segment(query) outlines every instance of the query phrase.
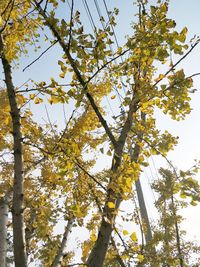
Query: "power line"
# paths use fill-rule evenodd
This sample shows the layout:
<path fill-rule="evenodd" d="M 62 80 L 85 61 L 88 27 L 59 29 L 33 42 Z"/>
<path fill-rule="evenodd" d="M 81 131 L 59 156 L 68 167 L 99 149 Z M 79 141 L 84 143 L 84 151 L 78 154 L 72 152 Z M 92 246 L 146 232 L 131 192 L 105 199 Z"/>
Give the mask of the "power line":
<path fill-rule="evenodd" d="M 97 10 L 97 12 L 99 16 L 102 26 L 103 30 L 105 31 L 106 28 L 105 25 L 104 21 L 101 19 L 103 18 L 99 5 L 97 0 L 94 0 L 95 6 Z M 119 102 L 120 100 L 120 105 L 122 110 L 125 111 L 123 107 L 121 97 L 122 97 L 119 93 L 117 88 L 115 84 L 114 86 L 114 90 L 116 91 L 118 98 Z M 111 44 L 109 44 L 110 49 L 112 53 L 113 55 L 114 53 L 114 52 Z M 126 96 L 126 93 L 124 87 L 123 88 L 125 94 Z M 115 64 L 117 63 L 116 60 L 114 60 Z"/>
<path fill-rule="evenodd" d="M 86 0 L 82 0 L 84 7 L 86 11 L 86 13 L 88 17 L 93 30 L 94 32 L 96 28 L 94 20 L 92 14 L 92 12 L 91 12 Z M 120 105 L 122 108 L 122 104 L 121 97 L 122 97 L 119 93 L 115 85 L 114 86 L 114 90 L 116 91 Z M 95 2 L 95 6 L 96 6 L 99 17 L 101 18 L 101 11 L 97 2 L 96 0 Z M 112 108 L 107 96 L 106 95 L 106 100 L 108 103 L 108 105 L 113 115 L 114 118 L 115 116 L 115 115 Z M 100 20 L 102 24 L 103 29 L 105 30 L 105 27 L 102 21 L 103 20 Z M 114 54 L 113 50 L 111 50 L 113 54 Z"/>
<path fill-rule="evenodd" d="M 119 44 L 115 33 L 113 25 L 111 23 L 111 26 L 114 36 L 118 49 L 119 48 Z M 110 23 L 110 16 L 107 5 L 105 0 L 103 0 L 104 5 L 106 10 L 109 21 Z"/>
<path fill-rule="evenodd" d="M 95 28 L 95 24 L 91 13 L 88 5 L 86 0 L 82 0 L 84 7 L 86 11 L 88 17 L 91 25 L 93 29 L 93 31 L 94 31 L 96 27 Z"/>

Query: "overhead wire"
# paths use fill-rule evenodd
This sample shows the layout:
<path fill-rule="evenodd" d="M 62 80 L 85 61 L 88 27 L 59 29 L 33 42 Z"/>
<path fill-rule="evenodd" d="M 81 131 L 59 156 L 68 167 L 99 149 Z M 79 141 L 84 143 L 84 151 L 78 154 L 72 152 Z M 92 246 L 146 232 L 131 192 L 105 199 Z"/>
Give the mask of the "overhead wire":
<path fill-rule="evenodd" d="M 96 27 L 91 13 L 88 5 L 86 0 L 82 0 L 84 7 L 86 11 L 88 17 L 90 21 L 91 25 L 93 29 L 93 31 Z"/>
<path fill-rule="evenodd" d="M 95 6 L 97 10 L 98 16 L 99 14 L 100 21 L 102 25 L 103 30 L 105 31 L 106 29 L 105 23 L 104 22 L 102 18 L 103 18 L 100 7 L 99 6 L 98 1 L 96 0 L 94 0 Z M 116 85 L 114 85 L 114 88 L 117 94 L 118 98 L 120 102 L 120 104 L 123 110 L 122 100 L 120 99 L 123 98 L 118 91 L 116 87 Z M 114 52 L 111 44 L 109 44 L 110 49 L 112 53 L 113 55 L 114 53 Z M 115 64 L 117 63 L 116 60 L 114 60 Z"/>
<path fill-rule="evenodd" d="M 92 14 L 86 0 L 82 0 L 84 8 L 85 8 L 86 13 L 88 17 L 92 28 L 95 33 L 95 31 L 96 28 Z M 109 108 L 110 109 L 113 116 L 111 117 L 115 118 L 116 117 L 111 105 L 109 101 L 108 96 L 106 96 L 106 100 L 108 104 Z M 120 101 L 120 105 L 122 105 L 121 96 L 117 90 L 118 89 L 114 88 L 117 93 L 118 99 Z M 98 6 L 99 5 L 95 6 L 98 7 L 98 14 L 101 14 L 101 12 Z"/>
<path fill-rule="evenodd" d="M 111 26 L 115 40 L 116 43 L 118 48 L 119 48 L 119 45 L 116 34 L 115 35 L 115 31 L 113 26 L 111 23 Z M 110 16 L 107 5 L 105 0 L 103 0 L 103 1 L 106 11 L 109 21 L 110 21 Z"/>
<path fill-rule="evenodd" d="M 95 5 L 100 19 L 104 32 L 106 28 L 104 21 L 101 19 L 103 18 L 99 5 L 97 0 L 94 0 Z M 111 23 L 111 27 L 114 37 L 115 37 L 115 41 L 117 46 L 117 48 L 119 48 L 119 44 L 117 40 L 116 34 L 115 34 L 113 25 Z M 114 53 L 113 48 L 111 44 L 109 44 L 110 49 L 112 52 L 113 55 Z M 109 14 L 107 10 L 107 4 L 106 6 L 106 10 L 108 17 L 109 22 L 110 22 L 110 18 Z M 115 87 L 115 91 L 117 91 L 118 95 L 121 97 L 121 96 L 118 91 L 116 87 L 116 84 Z M 122 86 L 125 96 L 126 94 L 126 92 L 124 86 Z M 117 62 L 118 61 L 114 60 L 115 64 L 117 64 Z M 120 80 L 122 85 L 123 85 L 122 82 L 121 77 Z M 121 58 L 123 64 L 123 59 L 121 56 Z M 123 111 L 124 111 L 123 105 L 122 107 Z M 121 103 L 121 98 L 120 100 Z"/>

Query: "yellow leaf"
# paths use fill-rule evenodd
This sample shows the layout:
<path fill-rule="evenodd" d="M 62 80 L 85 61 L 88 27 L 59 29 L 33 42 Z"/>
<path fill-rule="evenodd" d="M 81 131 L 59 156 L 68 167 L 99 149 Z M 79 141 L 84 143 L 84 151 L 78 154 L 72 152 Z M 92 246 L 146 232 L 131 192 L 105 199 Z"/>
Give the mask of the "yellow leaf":
<path fill-rule="evenodd" d="M 130 177 L 126 179 L 126 183 L 127 187 L 131 188 L 132 182 L 131 178 Z"/>
<path fill-rule="evenodd" d="M 144 260 L 144 256 L 142 254 L 138 254 L 137 257 L 140 263 L 141 262 Z"/>
<path fill-rule="evenodd" d="M 133 232 L 130 237 L 132 240 L 132 241 L 136 242 L 137 241 L 137 237 L 136 232 Z"/>
<path fill-rule="evenodd" d="M 55 103 L 53 104 L 59 103 L 59 99 L 56 97 L 52 96 L 49 100 L 48 98 L 49 103 L 51 104 Z"/>
<path fill-rule="evenodd" d="M 17 98 L 20 104 L 24 104 L 26 100 L 26 98 L 21 95 L 17 95 Z"/>
<path fill-rule="evenodd" d="M 91 236 L 91 241 L 95 242 L 97 238 L 95 233 L 92 233 Z"/>
<path fill-rule="evenodd" d="M 130 233 L 126 230 L 123 230 L 123 235 L 128 235 Z"/>
<path fill-rule="evenodd" d="M 0 17 L 0 26 L 3 26 L 4 22 L 3 24 L 3 20 L 1 16 Z"/>
<path fill-rule="evenodd" d="M 107 154 L 108 156 L 112 156 L 112 154 L 110 150 L 108 150 Z"/>
<path fill-rule="evenodd" d="M 108 202 L 108 206 L 110 209 L 115 208 L 115 204 L 112 202 Z"/>
<path fill-rule="evenodd" d="M 61 73 L 59 76 L 59 77 L 64 78 L 65 77 L 65 73 Z"/>
<path fill-rule="evenodd" d="M 41 98 L 35 98 L 34 101 L 35 104 L 38 104 L 43 102 L 43 99 Z"/>
<path fill-rule="evenodd" d="M 110 97 L 112 98 L 110 99 L 115 99 L 116 97 L 116 95 L 114 95 Z"/>
<path fill-rule="evenodd" d="M 41 82 L 40 82 L 39 86 L 42 87 L 44 87 L 46 84 L 47 83 L 43 81 Z"/>
<path fill-rule="evenodd" d="M 34 99 L 35 95 L 36 94 L 31 94 L 29 95 L 30 99 Z"/>
<path fill-rule="evenodd" d="M 35 98 L 34 102 L 35 104 L 39 104 L 40 102 L 39 98 Z"/>

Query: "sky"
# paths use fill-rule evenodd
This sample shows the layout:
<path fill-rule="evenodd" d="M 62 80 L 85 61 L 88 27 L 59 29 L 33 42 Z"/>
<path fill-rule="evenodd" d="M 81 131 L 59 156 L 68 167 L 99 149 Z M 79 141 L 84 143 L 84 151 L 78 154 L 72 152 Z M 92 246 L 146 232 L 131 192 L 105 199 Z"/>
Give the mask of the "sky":
<path fill-rule="evenodd" d="M 158 127 L 163 130 L 168 130 L 175 135 L 179 136 L 179 142 L 174 151 L 170 152 L 168 157 L 177 168 L 181 168 L 185 170 L 191 167 L 194 159 L 200 159 L 200 125 L 199 121 L 200 115 L 200 76 L 194 77 L 194 87 L 198 91 L 192 97 L 191 105 L 193 109 L 191 113 L 184 121 L 176 122 L 156 111 L 157 123 Z M 37 62 L 24 72 L 21 70 L 37 56 L 33 52 L 30 57 L 21 59 L 18 69 L 13 72 L 16 86 L 19 86 L 30 78 L 34 79 L 38 81 L 45 80 L 59 75 L 59 68 L 54 66 L 61 54 L 60 48 L 56 45 L 50 50 Z M 178 31 L 187 26 L 189 32 L 188 41 L 195 35 L 200 35 L 200 15 L 199 17 L 200 4 L 200 0 L 171 0 L 169 8 L 169 17 L 173 18 L 176 22 Z M 131 0 L 107 0 L 106 2 L 110 11 L 114 7 L 119 8 L 118 23 L 115 32 L 119 43 L 122 44 L 126 35 L 130 34 L 130 22 L 136 19 L 134 16 L 136 9 Z M 182 212 L 187 219 L 183 224 L 188 233 L 188 237 L 197 239 L 200 244 L 200 233 L 199 229 L 200 221 L 200 206 L 188 208 Z M 149 159 L 151 167 L 147 168 L 142 178 L 142 182 L 147 203 L 153 203 L 153 195 L 148 183 L 157 176 L 156 168 L 162 166 L 166 166 L 166 162 L 158 157 L 154 157 Z M 179 67 L 183 67 L 187 75 L 189 75 L 200 72 L 200 44 L 182 63 Z M 75 7 L 81 12 L 83 22 L 86 28 L 91 32 L 91 26 L 81 0 L 75 0 Z M 63 123 L 61 114 L 63 114 L 63 107 L 57 105 L 57 114 L 54 113 L 54 107 L 48 106 L 52 122 Z M 35 113 L 35 117 L 38 121 L 43 122 L 47 120 L 44 106 L 39 107 L 32 105 Z M 97 21 L 98 15 L 93 0 L 87 0 L 93 16 Z M 151 218 L 156 213 L 151 204 L 148 204 L 148 210 Z M 98 0 L 101 11 L 105 15 L 105 9 L 103 4 L 103 0 Z M 99 167 L 102 167 L 103 161 L 99 160 Z M 66 16 L 70 16 L 68 10 L 66 10 Z M 150 4 L 155 2 L 150 0 Z M 45 46 L 43 44 L 42 50 Z"/>

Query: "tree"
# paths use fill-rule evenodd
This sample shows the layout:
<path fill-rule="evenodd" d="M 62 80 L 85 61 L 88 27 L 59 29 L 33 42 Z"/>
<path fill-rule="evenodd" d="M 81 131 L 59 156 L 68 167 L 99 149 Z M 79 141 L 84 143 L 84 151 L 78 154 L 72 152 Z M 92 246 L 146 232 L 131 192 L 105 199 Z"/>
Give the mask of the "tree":
<path fill-rule="evenodd" d="M 134 231 L 126 243 L 121 236 L 126 230 L 117 230 L 116 221 L 121 203 L 132 198 L 134 185 L 139 179 L 143 166 L 147 165 L 146 158 L 154 154 L 159 154 L 165 157 L 177 142 L 176 138 L 166 131 L 162 134 L 156 127 L 156 120 L 154 116 L 154 110 L 156 106 L 175 120 L 184 119 L 190 112 L 190 90 L 192 86 L 192 76 L 187 77 L 182 69 L 178 69 L 179 65 L 197 45 L 200 40 L 194 40 L 191 47 L 185 44 L 187 28 L 177 33 L 175 21 L 167 18 L 168 1 L 159 2 L 154 6 L 145 1 L 138 0 L 138 21 L 132 25 L 133 34 L 127 40 L 124 46 L 120 47 L 113 53 L 111 46 L 117 8 L 110 16 L 105 28 L 95 28 L 94 34 L 84 32 L 84 28 L 80 20 L 80 11 L 74 12 L 74 2 L 72 1 L 69 21 L 57 16 L 62 3 L 56 0 L 46 1 L 32 1 L 22 2 L 6 1 L 2 4 L 1 47 L 1 55 L 11 112 L 14 153 L 14 184 L 10 187 L 13 191 L 13 220 L 15 266 L 26 266 L 27 249 L 31 261 L 39 261 L 45 266 L 67 265 L 73 254 L 65 252 L 69 232 L 77 225 L 86 226 L 90 236 L 82 245 L 83 250 L 82 265 L 101 267 L 105 261 L 107 266 L 127 266 L 133 262 L 143 262 L 144 255 Z M 40 28 L 45 32 L 45 39 L 51 43 L 44 53 L 53 46 L 58 44 L 62 49 L 64 56 L 57 61 L 61 70 L 60 79 L 67 79 L 67 84 L 61 85 L 55 76 L 49 81 L 31 82 L 23 89 L 14 87 L 11 71 L 11 62 L 19 57 L 19 53 L 23 53 L 27 41 L 31 45 L 42 40 L 41 34 L 36 31 Z M 52 105 L 63 103 L 74 108 L 63 131 L 59 132 L 49 120 L 49 132 L 47 133 L 33 121 L 30 115 L 24 120 L 24 126 L 22 126 L 22 109 L 27 101 L 40 105 L 47 100 Z M 84 159 L 87 153 L 103 153 L 106 146 L 108 156 L 112 156 L 112 167 L 97 174 L 90 174 L 96 161 Z M 112 122 L 102 105 L 102 100 L 109 96 L 115 104 L 117 95 L 121 99 L 119 113 Z M 53 231 L 60 216 L 64 217 L 66 228 L 62 238 Z M 29 179 L 25 179 L 23 168 L 25 154 L 29 159 L 29 168 L 36 170 L 36 175 L 29 174 Z M 166 65 L 166 69 L 163 73 L 159 71 L 158 64 Z M 179 55 L 179 59 L 174 63 L 171 58 L 171 54 Z M 21 20 L 31 25 L 27 28 L 22 28 Z M 117 244 L 117 237 L 122 241 L 123 247 Z M 22 107 L 17 101 L 17 96 L 22 99 Z M 15 33 L 17 37 L 11 40 L 10 35 Z M 140 223 L 145 233 L 145 223 Z M 2 197 L 8 190 L 7 185 Z M 24 222 L 26 226 L 26 237 L 24 229 Z M 27 121 L 29 125 L 28 131 L 26 127 Z M 24 212 L 24 196 L 26 205 Z M 2 135 L 8 134 L 7 129 Z M 26 155 L 26 148 L 30 151 Z"/>
<path fill-rule="evenodd" d="M 159 212 L 159 218 L 155 223 L 153 239 L 152 240 L 157 249 L 156 254 L 152 254 L 149 250 L 148 245 L 144 250 L 144 260 L 140 266 L 148 266 L 148 262 L 156 266 L 198 266 L 199 262 L 199 259 L 192 259 L 191 255 L 198 254 L 199 247 L 192 242 L 186 241 L 184 237 L 185 233 L 181 228 L 181 222 L 184 220 L 180 213 L 181 209 L 190 205 L 195 205 L 199 198 L 199 190 L 197 181 L 195 180 L 195 176 L 198 171 L 199 163 L 197 162 L 189 171 L 180 171 L 180 173 L 175 169 L 170 168 L 168 169 L 160 168 L 159 172 L 160 176 L 153 184 L 153 188 L 158 195 L 158 197 L 155 204 Z M 191 201 L 188 200 L 190 196 Z M 188 182 L 190 185 L 188 188 Z"/>

